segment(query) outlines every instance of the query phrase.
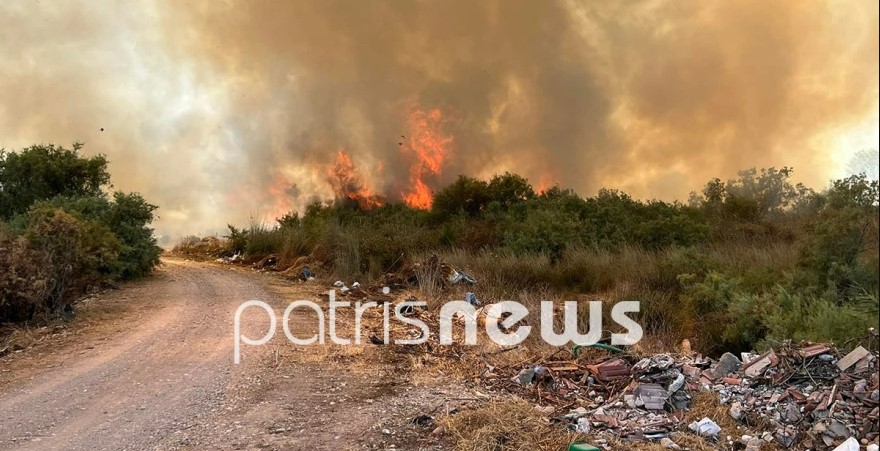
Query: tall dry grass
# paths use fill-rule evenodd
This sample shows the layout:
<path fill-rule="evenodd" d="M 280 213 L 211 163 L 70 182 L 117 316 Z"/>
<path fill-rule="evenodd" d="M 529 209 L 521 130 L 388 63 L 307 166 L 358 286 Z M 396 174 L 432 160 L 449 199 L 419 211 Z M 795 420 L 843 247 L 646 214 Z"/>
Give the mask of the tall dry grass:
<path fill-rule="evenodd" d="M 647 335 L 645 345 L 654 348 L 672 348 L 685 338 L 700 343 L 695 335 L 703 318 L 687 303 L 680 298 L 682 287 L 679 277 L 683 274 L 705 275 L 714 270 L 740 276 L 750 285 L 768 287 L 780 282 L 786 273 L 794 269 L 797 257 L 796 250 L 784 243 L 758 243 L 745 241 L 740 243 L 721 243 L 689 248 L 673 247 L 660 250 L 648 250 L 635 246 L 624 246 L 615 250 L 580 247 L 568 249 L 555 263 L 545 254 L 519 254 L 502 250 L 478 250 L 453 249 L 437 253 L 441 259 L 474 275 L 478 281 L 477 285 L 467 288 L 484 301 L 516 300 L 535 313 L 536 321 L 541 301 L 555 301 L 576 300 L 585 312 L 589 301 L 600 300 L 605 302 L 603 325 L 607 327 L 604 337 L 615 331 L 609 315 L 611 306 L 621 301 L 638 301 L 642 307 L 637 319 Z M 462 299 L 463 288 L 454 288 L 450 294 Z M 423 294 L 437 295 L 434 285 L 423 290 Z M 433 279 L 425 275 L 424 284 L 431 285 Z M 426 258 L 426 253 L 416 258 Z"/>

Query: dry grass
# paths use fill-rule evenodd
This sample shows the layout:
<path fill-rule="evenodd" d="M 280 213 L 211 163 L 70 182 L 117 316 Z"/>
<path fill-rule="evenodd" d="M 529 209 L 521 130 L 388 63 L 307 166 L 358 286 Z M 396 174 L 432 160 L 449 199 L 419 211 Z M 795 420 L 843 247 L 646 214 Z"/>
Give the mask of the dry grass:
<path fill-rule="evenodd" d="M 691 407 L 685 419 L 688 423 L 701 420 L 703 418 L 709 418 L 721 427 L 723 431 L 728 431 L 727 434 L 734 430 L 738 427 L 737 423 L 729 416 L 727 407 L 721 405 L 718 397 L 715 393 L 708 391 L 702 391 L 694 397 Z"/>
<path fill-rule="evenodd" d="M 43 326 L 39 327 L 31 327 L 26 324 L 17 326 L 9 325 L 0 326 L 0 356 L 20 350 L 28 348 L 34 345 L 53 330 L 55 328 Z"/>
<path fill-rule="evenodd" d="M 522 256 L 484 251 L 455 250 L 439 255 L 440 259 L 477 276 L 477 285 L 444 287 L 438 274 L 426 272 L 418 274 L 421 284 L 413 289 L 393 293 L 399 302 L 411 296 L 428 302 L 428 309 L 418 314 L 436 334 L 439 308 L 446 301 L 464 299 L 464 291 L 474 291 L 485 304 L 506 300 L 517 300 L 534 313 L 528 317 L 529 325 L 538 326 L 541 300 L 576 300 L 585 305 L 589 300 L 603 300 L 611 304 L 624 300 L 642 301 L 642 324 L 648 335 L 632 352 L 650 354 L 678 349 L 683 338 L 689 338 L 696 348 L 700 343 L 687 332 L 697 320 L 678 304 L 678 293 L 667 287 L 683 261 L 688 262 L 691 255 L 675 249 L 651 253 L 633 247 L 614 252 L 580 249 L 567 254 L 565 259 L 553 265 L 542 255 Z M 537 328 L 522 345 L 508 352 L 488 340 L 482 327 L 478 327 L 478 346 L 393 346 L 334 347 L 325 345 L 305 358 L 369 371 L 371 365 L 390 365 L 398 377 L 413 385 L 427 385 L 460 381 L 479 384 L 481 372 L 489 365 L 499 368 L 517 368 L 539 362 L 558 351 L 557 358 L 571 357 L 566 351 L 544 344 Z M 553 424 L 529 402 L 508 394 L 504 398 L 448 417 L 442 422 L 459 450 L 563 450 L 576 439 L 594 443 L 598 437 L 578 436 L 561 425 Z M 792 250 L 778 246 L 772 246 L 764 250 L 716 247 L 703 249 L 708 262 L 725 262 L 725 267 L 743 269 L 772 264 L 773 268 L 787 267 L 793 260 Z M 750 432 L 729 417 L 726 409 L 711 392 L 697 396 L 683 426 L 707 416 L 722 427 L 722 436 L 739 437 Z M 732 449 L 725 443 L 715 444 L 687 432 L 677 432 L 671 436 L 683 449 L 699 450 Z M 616 441 L 611 434 L 603 434 L 611 449 L 664 450 L 659 444 L 650 442 L 633 443 Z M 364 338 L 368 338 L 371 330 L 381 330 L 381 310 L 370 310 L 363 316 Z M 392 339 L 405 337 L 410 327 L 392 321 Z M 339 315 L 340 329 L 350 331 L 353 325 L 350 315 Z M 593 361 L 589 349 L 581 357 L 582 361 Z M 459 334 L 462 328 L 456 324 L 454 331 Z M 606 317 L 605 327 L 612 324 Z"/>
<path fill-rule="evenodd" d="M 229 248 L 228 240 L 212 236 L 208 236 L 200 238 L 195 236 L 187 236 L 174 246 L 170 253 L 176 256 L 184 257 L 196 260 L 212 260 L 223 255 L 228 252 Z"/>
<path fill-rule="evenodd" d="M 455 450 L 490 451 L 522 450 L 537 451 L 556 451 L 565 449 L 568 444 L 584 439 L 583 435 L 576 434 L 556 425 L 552 425 L 532 404 L 520 399 L 514 398 L 508 401 L 491 402 L 481 407 L 464 411 L 446 418 L 442 423 L 446 430 L 455 439 Z"/>

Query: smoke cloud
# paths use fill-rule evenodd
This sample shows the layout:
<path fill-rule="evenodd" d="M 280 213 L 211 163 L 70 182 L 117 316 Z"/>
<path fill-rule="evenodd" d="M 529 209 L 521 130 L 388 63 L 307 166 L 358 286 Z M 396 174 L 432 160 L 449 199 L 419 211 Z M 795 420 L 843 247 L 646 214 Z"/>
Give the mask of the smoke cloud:
<path fill-rule="evenodd" d="M 0 63 L 0 146 L 15 148 L 39 142 L 85 142 L 87 152 L 108 154 L 117 189 L 139 191 L 161 207 L 157 230 L 168 239 L 184 234 L 220 231 L 226 222 L 244 223 L 251 216 L 268 219 L 312 201 L 332 199 L 340 187 L 330 179 L 342 151 L 356 172 L 357 188 L 396 200 L 418 195 L 417 180 L 434 189 L 462 174 L 485 177 L 506 171 L 521 173 L 541 188 L 557 183 L 589 196 L 601 187 L 618 188 L 644 198 L 681 199 L 714 176 L 729 177 L 745 167 L 794 166 L 798 180 L 820 187 L 844 166 L 850 154 L 878 142 L 878 5 L 872 2 L 662 1 L 634 2 L 442 1 L 399 2 L 303 1 L 174 1 L 99 3 L 6 2 L 0 8 Z"/>

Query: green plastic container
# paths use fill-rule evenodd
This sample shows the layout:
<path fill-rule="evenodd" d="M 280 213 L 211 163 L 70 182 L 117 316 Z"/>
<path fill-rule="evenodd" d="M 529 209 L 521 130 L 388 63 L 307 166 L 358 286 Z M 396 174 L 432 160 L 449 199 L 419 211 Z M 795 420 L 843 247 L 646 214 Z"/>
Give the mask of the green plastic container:
<path fill-rule="evenodd" d="M 600 449 L 594 446 L 587 443 L 574 443 L 569 445 L 568 451 L 601 451 Z"/>

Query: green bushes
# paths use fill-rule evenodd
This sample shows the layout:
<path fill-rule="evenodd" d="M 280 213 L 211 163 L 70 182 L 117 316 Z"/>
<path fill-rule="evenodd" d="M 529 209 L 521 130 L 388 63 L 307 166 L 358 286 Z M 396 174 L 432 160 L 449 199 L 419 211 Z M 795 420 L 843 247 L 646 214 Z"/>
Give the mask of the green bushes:
<path fill-rule="evenodd" d="M 639 319 L 647 332 L 672 344 L 687 337 L 703 352 L 748 350 L 769 340 L 785 338 L 843 341 L 864 332 L 864 324 L 877 321 L 878 261 L 878 183 L 859 176 L 837 181 L 821 193 L 790 183 L 791 168 L 742 171 L 733 181 L 713 180 L 687 204 L 637 200 L 617 190 L 600 190 L 595 197 L 584 198 L 557 186 L 537 195 L 524 178 L 506 173 L 486 181 L 463 176 L 436 193 L 432 210 L 425 212 L 394 203 L 364 212 L 349 204 L 311 204 L 303 211 L 283 216 L 274 227 L 261 225 L 240 229 L 230 226 L 229 247 L 254 261 L 270 253 L 278 254 L 283 264 L 292 264 L 305 255 L 336 277 L 365 282 L 437 253 L 445 261 L 472 272 L 479 280 L 479 295 L 488 301 L 551 294 L 557 299 L 581 295 L 613 301 L 634 300 L 643 302 Z"/>
<path fill-rule="evenodd" d="M 111 198 L 102 190 L 109 180 L 104 156 L 86 158 L 78 156 L 79 144 L 70 149 L 49 145 L 30 147 L 19 152 L 0 152 L 0 217 L 9 221 L 0 228 L 0 320 L 27 321 L 39 314 L 52 315 L 70 310 L 68 306 L 81 294 L 104 281 L 134 278 L 147 274 L 159 263 L 160 251 L 148 225 L 152 220 L 156 206 L 149 204 L 138 194 L 114 193 Z"/>
<path fill-rule="evenodd" d="M 831 291 L 841 298 L 849 299 L 866 291 L 876 293 L 878 289 L 878 229 L 878 202 L 880 195 L 877 180 L 867 180 L 863 174 L 832 182 L 831 188 L 820 197 L 821 206 L 817 214 L 808 221 L 800 243 L 800 272 L 798 276 L 799 286 L 815 294 Z"/>
<path fill-rule="evenodd" d="M 8 219 L 17 214 L 23 214 L 37 201 L 49 199 L 56 196 L 79 197 L 99 197 L 103 195 L 103 187 L 109 183 L 110 177 L 107 171 L 107 159 L 101 155 L 89 158 L 82 157 L 77 153 L 83 146 L 77 143 L 70 149 L 51 145 L 36 145 L 23 149 L 19 152 L 8 152 L 0 149 L 0 219 Z"/>
<path fill-rule="evenodd" d="M 108 229 L 113 240 L 118 241 L 120 248 L 118 254 L 105 274 L 114 279 L 130 279 L 142 276 L 148 273 L 158 264 L 161 251 L 157 246 L 148 224 L 153 221 L 153 213 L 157 207 L 145 201 L 142 196 L 136 193 L 129 194 L 116 192 L 111 199 L 104 196 L 82 197 L 77 198 L 60 196 L 34 204 L 29 215 L 37 211 L 48 209 L 56 209 L 74 214 L 83 220 L 99 224 Z"/>
<path fill-rule="evenodd" d="M 775 341 L 786 339 L 822 341 L 832 341 L 842 344 L 851 339 L 865 335 L 870 327 L 876 328 L 880 310 L 876 294 L 863 293 L 846 303 L 841 304 L 832 299 L 818 298 L 794 294 L 780 288 L 772 294 L 772 310 L 765 320 L 767 329 L 766 340 Z"/>

